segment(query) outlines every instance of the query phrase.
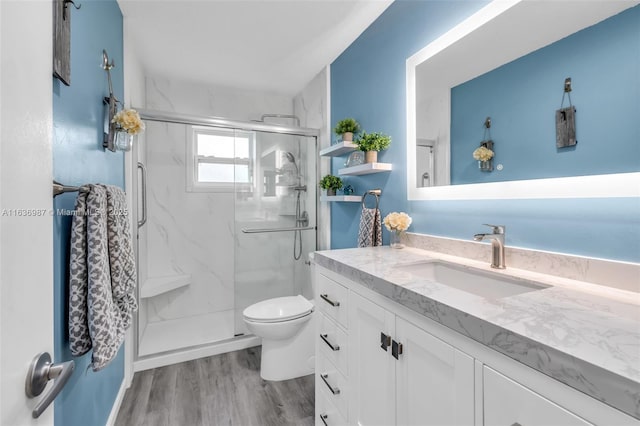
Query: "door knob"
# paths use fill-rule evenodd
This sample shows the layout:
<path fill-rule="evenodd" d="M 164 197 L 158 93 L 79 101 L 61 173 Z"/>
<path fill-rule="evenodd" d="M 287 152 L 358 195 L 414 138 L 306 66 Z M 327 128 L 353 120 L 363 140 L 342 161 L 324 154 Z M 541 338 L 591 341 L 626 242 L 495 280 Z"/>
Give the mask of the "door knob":
<path fill-rule="evenodd" d="M 42 352 L 33 359 L 28 369 L 25 387 L 25 392 L 28 398 L 33 398 L 40 395 L 44 390 L 49 380 L 56 380 L 49 391 L 36 406 L 32 413 L 33 418 L 38 418 L 53 401 L 63 388 L 73 372 L 75 365 L 73 360 L 57 364 L 53 364 L 49 352 Z"/>

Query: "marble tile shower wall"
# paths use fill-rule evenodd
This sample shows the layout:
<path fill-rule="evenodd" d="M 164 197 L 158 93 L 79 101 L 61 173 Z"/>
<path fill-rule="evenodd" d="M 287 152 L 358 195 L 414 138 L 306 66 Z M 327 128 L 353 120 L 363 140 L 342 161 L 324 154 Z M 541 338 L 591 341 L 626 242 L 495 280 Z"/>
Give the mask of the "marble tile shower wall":
<path fill-rule="evenodd" d="M 331 131 L 329 127 L 328 106 L 328 68 L 323 68 L 294 99 L 294 114 L 300 118 L 301 126 L 309 128 L 320 129 L 320 135 L 318 139 L 318 145 L 319 149 L 327 147 L 331 144 Z M 330 212 L 328 203 L 324 203 L 319 207 L 318 216 L 318 243 L 319 249 L 327 249 L 330 245 L 329 226 L 327 226 Z M 321 168 L 319 175 L 323 176 L 330 173 L 330 162 L 329 158 L 321 158 L 317 167 Z M 309 149 L 309 162 L 317 161 L 317 157 L 316 153 Z"/>
<path fill-rule="evenodd" d="M 292 287 L 293 277 L 282 276 L 292 269 L 283 263 L 291 258 L 291 235 L 251 238 L 238 232 L 241 222 L 236 223 L 236 215 L 246 217 L 251 211 L 236 211 L 236 199 L 233 193 L 186 193 L 185 188 L 185 139 L 187 128 L 183 125 L 154 123 L 149 125 L 147 135 L 148 201 L 147 250 L 147 277 L 188 274 L 192 276 L 191 285 L 148 299 L 146 306 L 149 323 L 234 309 L 251 299 L 263 297 L 269 291 L 292 291 L 288 289 L 273 289 L 279 286 Z M 146 107 L 150 109 L 165 110 L 198 115 L 210 115 L 242 120 L 258 119 L 264 113 L 293 113 L 293 102 L 290 97 L 257 92 L 205 86 L 193 83 L 173 81 L 166 78 L 146 77 Z M 242 272 L 237 277 L 248 284 L 255 277 L 266 277 L 266 267 L 271 275 L 261 287 L 250 286 L 234 288 L 235 260 L 242 261 Z M 263 250 L 266 243 L 270 250 Z M 239 245 L 236 253 L 236 241 Z"/>

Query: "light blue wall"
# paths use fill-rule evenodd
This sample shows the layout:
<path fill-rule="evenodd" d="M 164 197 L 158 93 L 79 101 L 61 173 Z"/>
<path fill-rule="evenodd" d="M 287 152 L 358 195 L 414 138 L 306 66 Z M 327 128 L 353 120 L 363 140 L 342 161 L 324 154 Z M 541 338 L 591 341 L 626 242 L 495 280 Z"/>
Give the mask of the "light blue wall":
<path fill-rule="evenodd" d="M 640 127 L 637 122 L 640 112 L 640 7 L 637 6 L 452 89 L 451 135 L 453 142 L 451 152 L 451 181 L 456 184 L 627 172 L 640 171 Z M 571 101 L 577 109 L 577 146 L 557 149 L 555 143 L 555 112 L 561 105 L 563 83 L 566 77 L 572 77 Z M 472 154 L 483 138 L 484 129 L 482 124 L 488 115 L 492 118 L 491 136 L 494 142 L 494 164 L 502 164 L 505 168 L 488 173 L 480 171 Z M 564 107 L 569 106 L 569 100 L 565 96 Z"/>
<path fill-rule="evenodd" d="M 380 187 L 384 190 L 380 205 L 383 216 L 392 211 L 407 211 L 414 219 L 410 231 L 469 240 L 473 234 L 484 230 L 481 223 L 496 223 L 507 225 L 507 245 L 604 258 L 640 262 L 640 199 L 597 199 L 450 201 L 408 201 L 406 193 L 405 62 L 408 57 L 487 3 L 483 1 L 412 1 L 396 0 L 331 66 L 331 125 L 345 117 L 353 117 L 360 121 L 366 131 L 380 131 L 391 135 L 394 142 L 388 150 L 380 153 L 380 161 L 393 163 L 393 172 L 349 179 L 359 193 L 369 188 Z M 359 205 L 347 203 L 332 203 L 332 248 L 355 247 L 360 211 Z M 341 158 L 333 160 L 332 170 L 335 174 L 345 161 Z M 383 239 L 388 244 L 388 235 L 385 230 Z"/>
<path fill-rule="evenodd" d="M 81 10 L 70 9 L 72 14 L 71 43 L 71 86 L 66 86 L 54 78 L 53 115 L 54 131 L 53 160 L 54 178 L 63 183 L 73 185 L 88 183 L 106 183 L 124 187 L 124 162 L 122 153 L 103 152 L 102 146 L 104 109 L 102 100 L 108 93 L 106 72 L 101 68 L 102 49 L 106 49 L 110 57 L 114 59 L 116 66 L 112 71 L 114 90 L 118 99 L 123 99 L 123 27 L 122 14 L 115 0 L 83 0 Z M 56 426 L 105 425 L 124 377 L 124 349 L 106 369 L 94 373 L 89 367 L 92 353 L 76 358 L 72 357 L 69 350 L 67 326 L 67 312 L 69 240 L 71 216 L 57 214 L 54 218 L 54 319 L 55 361 L 76 360 L 76 370 L 60 396 L 55 401 L 55 422 Z M 54 204 L 55 209 L 74 209 L 76 194 L 66 194 L 56 197 Z"/>

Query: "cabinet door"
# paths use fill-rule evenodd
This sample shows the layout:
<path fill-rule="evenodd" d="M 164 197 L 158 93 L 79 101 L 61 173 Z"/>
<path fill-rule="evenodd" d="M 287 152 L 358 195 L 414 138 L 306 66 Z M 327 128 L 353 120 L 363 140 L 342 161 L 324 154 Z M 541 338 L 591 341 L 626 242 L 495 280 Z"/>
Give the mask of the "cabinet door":
<path fill-rule="evenodd" d="M 401 318 L 396 318 L 396 338 L 404 346 L 396 367 L 397 381 L 397 415 L 398 425 L 432 425 L 436 426 L 455 425 L 474 425 L 474 359 L 469 356 Z"/>
<path fill-rule="evenodd" d="M 589 423 L 520 384 L 485 366 L 483 370 L 484 405 L 484 425 L 490 426 L 507 425 L 540 426 L 546 425 L 565 426 L 587 426 Z"/>
<path fill-rule="evenodd" d="M 395 360 L 391 355 L 391 346 L 385 350 L 381 348 L 381 333 L 393 337 L 395 326 L 395 317 L 392 313 L 352 292 L 349 297 L 349 364 L 348 368 L 349 374 L 350 394 L 348 419 L 350 424 L 363 426 L 376 425 L 382 425 L 387 426 L 395 424 Z"/>

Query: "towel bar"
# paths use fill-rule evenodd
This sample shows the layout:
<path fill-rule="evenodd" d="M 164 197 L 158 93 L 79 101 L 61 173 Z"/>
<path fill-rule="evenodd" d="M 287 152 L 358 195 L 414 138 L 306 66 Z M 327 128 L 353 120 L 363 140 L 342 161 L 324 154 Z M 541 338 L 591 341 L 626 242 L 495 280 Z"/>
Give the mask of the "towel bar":
<path fill-rule="evenodd" d="M 54 181 L 53 182 L 53 197 L 55 197 L 63 193 L 70 192 L 86 192 L 90 189 L 86 186 L 80 186 L 80 187 L 64 185 L 58 182 Z"/>

